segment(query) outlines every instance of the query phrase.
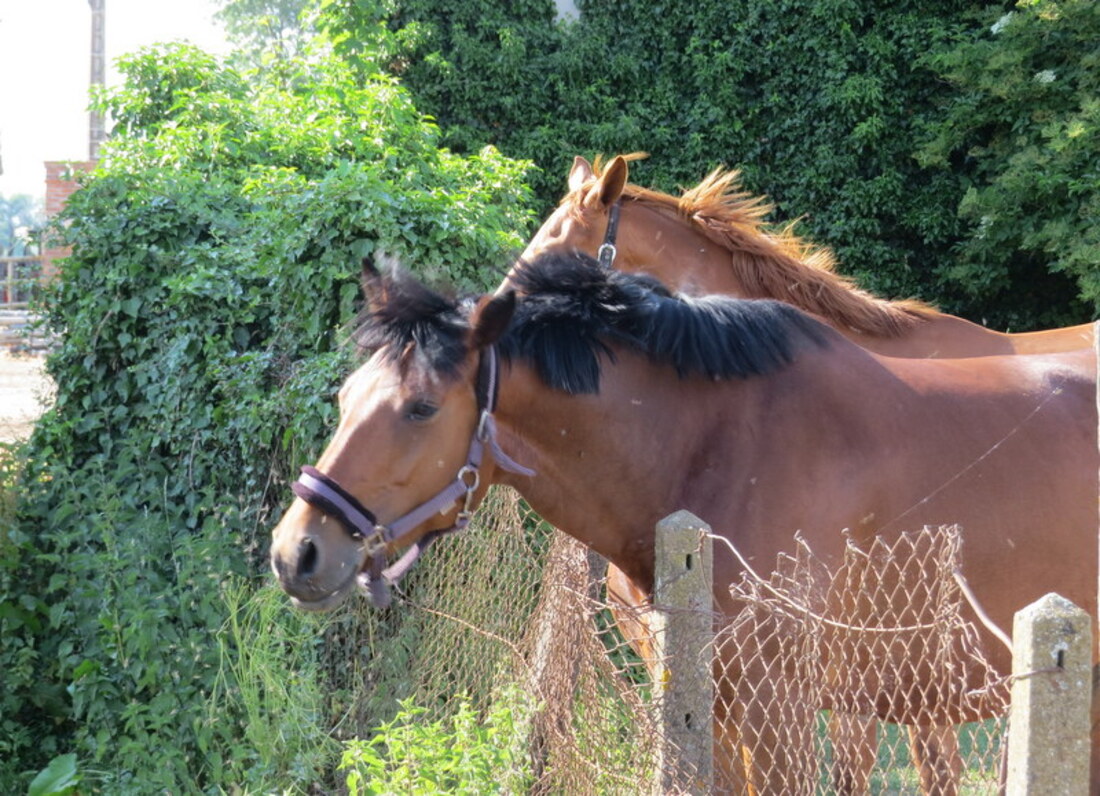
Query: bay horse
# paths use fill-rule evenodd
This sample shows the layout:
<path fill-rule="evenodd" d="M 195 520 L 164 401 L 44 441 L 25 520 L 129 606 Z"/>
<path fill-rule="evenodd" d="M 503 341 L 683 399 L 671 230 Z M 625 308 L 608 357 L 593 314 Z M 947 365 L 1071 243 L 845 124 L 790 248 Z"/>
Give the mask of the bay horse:
<path fill-rule="evenodd" d="M 529 242 L 520 263 L 546 252 L 579 250 L 598 257 L 609 268 L 651 274 L 671 288 L 696 294 L 719 293 L 748 298 L 776 298 L 819 316 L 862 347 L 887 356 L 953 358 L 1074 351 L 1094 345 L 1094 324 L 1008 335 L 938 311 L 921 301 L 880 299 L 836 272 L 832 251 L 801 239 L 790 226 L 770 234 L 762 222 L 772 208 L 764 199 L 741 190 L 738 171 L 715 169 L 700 183 L 677 197 L 629 183 L 629 162 L 645 156 L 637 153 L 613 157 L 606 165 L 576 157 L 568 176 L 568 192 Z M 959 766 L 953 727 L 937 732 L 922 727 L 920 738 L 909 730 L 914 761 L 928 790 Z M 833 713 L 830 728 L 837 751 L 838 778 L 866 781 L 867 772 L 846 760 L 846 751 L 870 764 L 874 724 Z M 649 655 L 648 632 L 639 618 L 630 611 L 615 613 L 625 637 L 644 659 Z M 632 605 L 641 597 L 640 588 L 613 565 L 608 568 L 607 583 L 610 599 Z M 936 761 L 940 753 L 956 762 Z"/>
<path fill-rule="evenodd" d="M 543 256 L 511 273 L 514 288 L 468 302 L 449 300 L 405 276 L 365 271 L 364 288 L 370 304 L 361 339 L 374 353 L 342 385 L 339 426 L 315 467 L 304 468 L 293 501 L 274 530 L 270 561 L 281 584 L 301 609 L 328 610 L 364 583 L 378 599 L 429 539 L 463 526 L 492 483 L 512 485 L 542 517 L 604 556 L 648 594 L 653 584 L 654 523 L 676 510 L 688 509 L 733 543 L 748 561 L 770 565 L 798 532 L 826 564 L 842 554 L 844 528 L 856 544 L 927 525 L 961 524 L 965 537 L 963 574 L 993 622 L 1008 627 L 1014 612 L 1053 589 L 1095 614 L 1097 471 L 1095 372 L 1091 352 L 953 360 L 888 358 L 873 354 L 788 303 L 674 295 L 651 278 L 609 271 L 582 253 Z M 745 678 L 724 658 L 716 759 L 731 792 L 781 793 L 786 751 L 777 745 L 744 757 L 740 739 L 762 737 L 761 716 L 737 711 Z M 716 609 L 731 616 L 737 609 L 727 588 L 742 572 L 732 556 L 715 556 Z M 891 722 L 926 724 L 937 706 L 907 704 L 900 688 L 890 704 L 876 706 Z M 1009 672 L 1008 651 L 986 637 L 984 651 L 997 672 Z M 972 720 L 975 716 L 937 715 L 937 722 Z M 386 562 L 403 548 L 413 552 L 391 567 Z"/>
<path fill-rule="evenodd" d="M 1092 324 L 1026 333 L 1005 334 L 939 311 L 917 300 L 885 300 L 858 288 L 852 280 L 837 273 L 832 251 L 800 239 L 789 226 L 774 234 L 766 231 L 762 220 L 772 207 L 763 199 L 740 190 L 738 171 L 716 169 L 697 185 L 677 197 L 628 183 L 628 162 L 643 156 L 638 153 L 613 157 L 605 166 L 577 157 L 568 176 L 568 192 L 532 238 L 519 261 L 529 261 L 543 252 L 576 250 L 607 258 L 607 265 L 623 271 L 649 273 L 674 290 L 698 294 L 721 293 L 746 298 L 775 298 L 818 316 L 864 348 L 887 356 L 957 358 L 1007 354 L 1053 353 L 1091 347 L 1095 338 Z"/>

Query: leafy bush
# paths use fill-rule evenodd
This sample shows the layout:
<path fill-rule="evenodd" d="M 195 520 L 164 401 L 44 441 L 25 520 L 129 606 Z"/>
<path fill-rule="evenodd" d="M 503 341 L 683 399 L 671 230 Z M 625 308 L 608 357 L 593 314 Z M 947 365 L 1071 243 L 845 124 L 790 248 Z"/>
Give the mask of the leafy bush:
<path fill-rule="evenodd" d="M 20 474 L 24 466 L 17 446 L 4 444 L 0 446 L 0 640 L 0 671 L 4 671 L 4 687 L 0 689 L 0 783 L 19 781 L 25 787 L 29 777 L 59 751 L 57 739 L 52 735 L 56 722 L 66 715 L 66 697 L 63 684 L 47 682 L 38 673 L 48 665 L 49 658 L 43 656 L 42 647 L 49 619 L 46 603 L 22 582 L 27 564 L 35 552 L 33 534 L 17 522 L 17 512 L 22 485 Z M 31 749 L 37 753 L 32 761 L 24 761 L 20 755 Z"/>
<path fill-rule="evenodd" d="M 75 792 L 80 780 L 77 770 L 76 754 L 70 754 L 59 756 L 50 762 L 48 766 L 34 778 L 27 792 L 28 796 L 69 796 Z"/>
<path fill-rule="evenodd" d="M 402 711 L 391 721 L 378 728 L 370 741 L 346 741 L 340 769 L 347 771 L 346 783 L 350 796 L 399 793 L 498 794 L 525 794 L 533 782 L 531 762 L 527 755 L 527 737 L 534 708 L 521 690 L 513 687 L 505 691 L 482 721 L 467 699 L 459 695 L 457 708 L 447 725 L 441 720 L 426 725 L 422 719 L 428 710 L 413 705 L 410 700 L 402 701 Z"/>
<path fill-rule="evenodd" d="M 4 759 L 0 790 L 14 791 L 58 752 L 77 752 L 85 785 L 114 793 L 183 792 L 224 788 L 302 790 L 325 777 L 321 765 L 334 710 L 307 689 L 296 706 L 275 707 L 275 684 L 290 684 L 322 654 L 301 617 L 275 612 L 256 589 L 268 579 L 264 537 L 285 499 L 285 481 L 296 466 L 315 457 L 335 417 L 334 392 L 351 359 L 344 326 L 357 310 L 359 258 L 384 247 L 429 276 L 448 275 L 467 288 L 495 283 L 530 222 L 524 165 L 488 149 L 463 158 L 439 149 L 437 129 L 417 113 L 405 92 L 388 77 L 357 84 L 339 63 L 300 64 L 293 83 L 251 83 L 198 50 L 172 45 L 123 60 L 124 87 L 100 100 L 119 125 L 98 169 L 68 203 L 65 234 L 73 249 L 42 309 L 61 342 L 47 363 L 58 396 L 32 437 L 6 546 L 0 593 L 4 638 Z M 298 732 L 299 738 L 279 745 L 274 736 Z M 258 634 L 256 622 L 278 624 Z"/>
<path fill-rule="evenodd" d="M 222 782 L 243 782 L 260 777 L 270 782 L 309 782 L 316 772 L 324 770 L 338 750 L 330 737 L 325 689 L 326 679 L 317 649 L 324 643 L 324 629 L 328 618 L 289 611 L 284 593 L 274 583 L 257 589 L 253 580 L 241 578 L 224 582 L 221 587 L 228 615 L 217 637 L 220 656 L 219 674 L 207 700 L 209 724 L 219 723 L 227 707 L 243 716 L 244 743 L 221 751 L 233 754 L 211 762 L 222 766 L 211 779 Z"/>

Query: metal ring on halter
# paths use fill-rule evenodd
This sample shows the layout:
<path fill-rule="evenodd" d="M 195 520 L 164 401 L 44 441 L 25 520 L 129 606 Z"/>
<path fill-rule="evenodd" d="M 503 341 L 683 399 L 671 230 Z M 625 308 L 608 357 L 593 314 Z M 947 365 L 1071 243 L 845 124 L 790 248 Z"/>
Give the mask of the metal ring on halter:
<path fill-rule="evenodd" d="M 478 468 L 470 465 L 464 465 L 459 471 L 457 475 L 457 479 L 463 482 L 468 494 L 476 491 L 480 483 L 480 477 Z M 467 481 L 467 476 L 472 476 L 472 481 Z"/>
<path fill-rule="evenodd" d="M 458 472 L 458 479 L 464 483 L 466 489 L 463 506 L 456 519 L 464 524 L 468 521 L 474 509 L 473 505 L 475 493 L 479 486 L 480 482 L 480 477 L 478 468 L 467 465 Z M 473 475 L 472 482 L 467 482 L 466 476 Z"/>
<path fill-rule="evenodd" d="M 384 549 L 387 543 L 387 538 L 392 535 L 387 527 L 380 525 L 376 525 L 372 533 L 368 536 L 362 537 L 364 547 L 368 555 L 372 555 L 377 551 Z"/>

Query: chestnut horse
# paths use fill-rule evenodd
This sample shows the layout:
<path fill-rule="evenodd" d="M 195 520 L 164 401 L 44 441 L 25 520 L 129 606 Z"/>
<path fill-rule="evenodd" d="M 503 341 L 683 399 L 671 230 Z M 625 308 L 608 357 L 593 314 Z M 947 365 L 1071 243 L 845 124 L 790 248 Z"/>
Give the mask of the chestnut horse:
<path fill-rule="evenodd" d="M 818 316 L 864 348 L 887 356 L 957 358 L 1005 354 L 1053 353 L 1091 347 L 1094 337 L 1092 324 L 1029 333 L 1005 334 L 938 311 L 916 300 L 892 301 L 875 297 L 834 271 L 834 258 L 828 249 L 811 245 L 794 234 L 790 226 L 774 235 L 765 231 L 762 221 L 771 208 L 764 200 L 740 191 L 737 172 L 718 169 L 679 198 L 628 183 L 628 161 L 641 155 L 615 156 L 606 166 L 593 168 L 585 159 L 577 156 L 568 178 L 569 191 L 530 241 L 520 261 L 527 261 L 544 252 L 580 250 L 596 257 L 605 242 L 608 267 L 653 275 L 672 289 L 697 294 L 720 293 L 746 298 L 777 298 Z M 609 227 L 615 215 L 617 228 Z"/>
<path fill-rule="evenodd" d="M 862 347 L 887 356 L 957 358 L 1007 354 L 1051 353 L 1089 348 L 1095 339 L 1093 324 L 1030 333 L 1004 334 L 938 311 L 918 301 L 885 301 L 857 287 L 852 280 L 836 273 L 832 252 L 799 239 L 790 226 L 772 235 L 763 228 L 763 217 L 772 209 L 763 199 L 740 191 L 737 172 L 717 169 L 679 198 L 628 183 L 628 163 L 642 154 L 613 157 L 606 167 L 577 156 L 568 177 L 569 191 L 529 243 L 521 262 L 546 252 L 579 250 L 598 257 L 610 268 L 653 275 L 672 288 L 693 293 L 721 293 L 740 297 L 780 299 L 819 316 Z M 850 789 L 864 790 L 868 772 L 857 770 L 873 763 L 873 722 L 856 720 L 834 712 L 829 729 L 838 751 L 836 781 L 851 780 Z M 937 733 L 922 727 L 923 738 L 910 732 L 911 749 L 926 790 L 949 791 L 946 781 L 959 766 L 953 728 Z M 648 631 L 634 613 L 626 610 L 615 617 L 628 640 L 645 659 L 649 654 Z M 639 588 L 612 565 L 607 576 L 609 599 L 630 605 L 643 597 Z M 864 759 L 863 767 L 847 760 L 848 755 Z M 940 749 L 949 761 L 935 760 Z"/>
<path fill-rule="evenodd" d="M 750 561 L 772 563 L 798 530 L 825 563 L 838 561 L 846 528 L 856 544 L 925 525 L 959 523 L 965 531 L 964 575 L 994 623 L 1008 627 L 1014 612 L 1051 590 L 1094 612 L 1096 604 L 1096 408 L 1092 352 L 953 360 L 884 358 L 855 345 L 829 327 L 783 302 L 675 296 L 649 278 L 609 271 L 580 253 L 539 258 L 510 275 L 516 288 L 466 303 L 448 301 L 407 277 L 364 274 L 370 309 L 362 339 L 375 352 L 340 389 L 340 423 L 315 468 L 303 468 L 294 500 L 274 531 L 271 563 L 283 587 L 302 609 L 329 609 L 365 582 L 377 597 L 386 572 L 395 578 L 408 563 L 385 569 L 389 555 L 464 525 L 491 483 L 512 485 L 540 515 L 604 556 L 648 593 L 653 581 L 654 524 L 682 507 L 704 519 Z M 767 737 L 766 716 L 742 711 L 744 688 L 767 689 L 724 659 L 715 721 L 719 724 L 718 764 L 731 792 L 782 793 L 791 751 L 773 743 L 745 756 L 740 739 Z M 905 724 L 954 723 L 976 717 L 942 714 L 949 707 L 906 702 L 918 688 L 899 688 L 875 706 L 882 717 Z M 729 616 L 737 610 L 726 587 L 742 574 L 732 556 L 718 556 L 714 566 L 715 606 Z M 983 650 L 998 672 L 1010 671 L 1007 650 L 985 637 Z"/>

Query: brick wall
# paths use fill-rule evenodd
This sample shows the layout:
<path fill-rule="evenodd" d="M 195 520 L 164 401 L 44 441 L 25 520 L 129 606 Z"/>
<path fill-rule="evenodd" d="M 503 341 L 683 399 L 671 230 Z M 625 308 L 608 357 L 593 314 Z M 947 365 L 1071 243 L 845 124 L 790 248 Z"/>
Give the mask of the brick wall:
<path fill-rule="evenodd" d="M 95 164 L 90 161 L 81 162 L 73 161 L 48 161 L 44 164 L 46 168 L 46 188 L 45 209 L 48 220 L 58 214 L 64 207 L 69 196 L 79 187 L 75 179 L 76 174 L 91 170 Z M 51 246 L 48 240 L 43 252 L 43 276 L 48 277 L 57 271 L 53 264 L 54 260 L 68 256 L 70 252 L 67 247 Z"/>

